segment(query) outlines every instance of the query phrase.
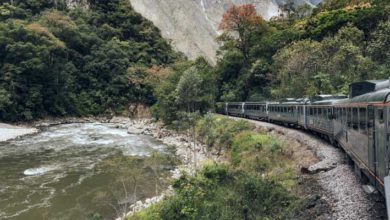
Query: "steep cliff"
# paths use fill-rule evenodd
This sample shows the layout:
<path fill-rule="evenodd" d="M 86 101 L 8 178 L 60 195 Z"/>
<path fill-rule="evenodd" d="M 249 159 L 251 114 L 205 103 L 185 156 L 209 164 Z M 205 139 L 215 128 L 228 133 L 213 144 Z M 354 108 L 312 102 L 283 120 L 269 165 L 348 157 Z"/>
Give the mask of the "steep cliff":
<path fill-rule="evenodd" d="M 164 37 L 171 40 L 176 48 L 186 54 L 190 59 L 202 55 L 209 59 L 213 63 L 217 62 L 215 54 L 219 45 L 214 41 L 218 34 L 218 25 L 224 12 L 233 4 L 241 5 L 250 3 L 255 5 L 259 13 L 266 19 L 268 19 L 281 13 L 280 8 L 288 0 L 130 0 L 135 10 L 154 23 L 161 30 Z M 313 6 L 317 5 L 322 0 L 294 0 L 294 3 L 297 5 L 306 3 Z"/>

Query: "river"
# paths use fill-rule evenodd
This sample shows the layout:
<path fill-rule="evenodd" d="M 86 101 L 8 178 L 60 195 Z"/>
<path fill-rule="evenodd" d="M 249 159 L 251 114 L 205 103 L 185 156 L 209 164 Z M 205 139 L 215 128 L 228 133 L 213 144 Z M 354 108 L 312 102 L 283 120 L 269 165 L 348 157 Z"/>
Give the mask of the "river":
<path fill-rule="evenodd" d="M 164 181 L 174 167 L 174 155 L 165 145 L 149 136 L 127 134 L 126 130 L 115 128 L 115 124 L 86 123 L 84 124 L 68 124 L 49 127 L 37 134 L 12 141 L 0 143 L 0 219 L 24 220 L 65 219 L 93 219 L 92 215 L 112 219 L 125 207 L 137 200 L 153 196 L 165 188 Z"/>

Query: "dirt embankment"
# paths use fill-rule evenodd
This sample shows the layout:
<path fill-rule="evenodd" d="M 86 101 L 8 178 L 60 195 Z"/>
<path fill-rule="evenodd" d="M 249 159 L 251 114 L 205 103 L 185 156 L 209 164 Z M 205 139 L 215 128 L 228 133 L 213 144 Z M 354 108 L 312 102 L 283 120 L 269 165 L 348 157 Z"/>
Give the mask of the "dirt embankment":
<path fill-rule="evenodd" d="M 254 120 L 248 120 L 262 130 L 279 139 L 286 145 L 288 150 L 296 162 L 296 167 L 299 174 L 299 192 L 303 197 L 307 198 L 302 210 L 295 218 L 302 219 L 329 219 L 346 220 L 355 219 L 364 220 L 387 219 L 385 203 L 383 197 L 378 193 L 367 194 L 362 187 L 363 185 L 355 174 L 352 168 L 347 162 L 344 154 L 342 150 L 337 148 L 315 136 L 305 131 Z"/>

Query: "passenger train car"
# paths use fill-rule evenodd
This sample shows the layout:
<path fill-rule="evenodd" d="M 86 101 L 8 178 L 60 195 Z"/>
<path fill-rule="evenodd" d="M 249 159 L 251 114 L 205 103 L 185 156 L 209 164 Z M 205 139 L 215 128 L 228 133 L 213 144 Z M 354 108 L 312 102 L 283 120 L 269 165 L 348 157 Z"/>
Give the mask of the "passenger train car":
<path fill-rule="evenodd" d="M 217 108 L 217 113 L 254 119 L 263 120 L 288 126 L 293 126 L 312 131 L 318 134 L 335 145 L 342 148 L 354 163 L 356 173 L 362 177 L 366 177 L 383 195 L 385 192 L 385 177 L 390 175 L 390 80 L 373 80 L 361 82 L 353 83 L 349 86 L 349 96 L 318 95 L 310 99 L 289 99 L 278 102 L 248 102 L 218 103 Z"/>

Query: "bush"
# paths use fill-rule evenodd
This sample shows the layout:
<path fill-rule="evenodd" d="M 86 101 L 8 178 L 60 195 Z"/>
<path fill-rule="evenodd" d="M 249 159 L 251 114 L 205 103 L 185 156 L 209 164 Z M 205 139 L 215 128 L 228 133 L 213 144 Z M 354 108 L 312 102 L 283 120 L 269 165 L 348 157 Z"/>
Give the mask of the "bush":
<path fill-rule="evenodd" d="M 236 134 L 246 130 L 250 130 L 254 128 L 254 126 L 247 122 L 243 120 L 232 120 L 224 117 L 213 115 L 208 115 L 199 121 L 197 127 L 198 133 L 202 139 L 207 140 L 204 142 L 208 143 L 208 147 L 211 148 L 216 147 L 220 149 L 225 148 L 230 149 L 232 146 L 233 138 Z"/>
<path fill-rule="evenodd" d="M 197 219 L 224 219 L 228 220 L 233 219 L 283 219 L 289 215 L 290 211 L 297 199 L 293 196 L 280 185 L 270 180 L 264 178 L 252 176 L 243 171 L 238 172 L 233 170 L 226 165 L 219 165 L 215 164 L 206 167 L 194 177 L 185 176 L 178 180 L 175 185 L 176 194 L 165 200 L 157 206 L 154 206 L 150 209 L 128 219 Z"/>

